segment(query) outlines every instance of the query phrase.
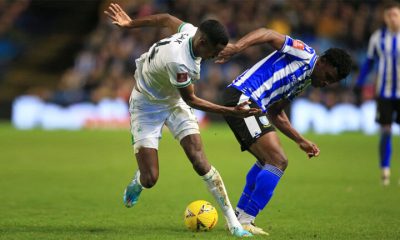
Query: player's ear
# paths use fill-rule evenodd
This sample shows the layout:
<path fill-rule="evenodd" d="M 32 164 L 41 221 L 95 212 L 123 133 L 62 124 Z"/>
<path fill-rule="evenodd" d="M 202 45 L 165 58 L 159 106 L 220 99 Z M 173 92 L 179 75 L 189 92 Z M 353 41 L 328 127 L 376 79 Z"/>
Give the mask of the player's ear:
<path fill-rule="evenodd" d="M 205 46 L 209 43 L 208 42 L 207 38 L 203 35 L 199 38 L 199 41 L 200 45 Z"/>

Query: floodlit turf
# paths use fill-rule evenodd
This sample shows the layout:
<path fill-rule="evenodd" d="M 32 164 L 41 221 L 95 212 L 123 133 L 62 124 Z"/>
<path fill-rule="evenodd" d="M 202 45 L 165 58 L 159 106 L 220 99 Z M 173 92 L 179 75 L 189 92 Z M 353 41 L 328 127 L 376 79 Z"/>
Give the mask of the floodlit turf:
<path fill-rule="evenodd" d="M 160 146 L 160 179 L 154 189 L 144 190 L 136 207 L 127 210 L 122 203 L 122 192 L 136 169 L 136 165 L 130 145 L 129 131 L 17 131 L 4 124 L 0 126 L 0 239 L 218 239 L 233 239 L 224 229 L 224 220 L 219 210 L 220 220 L 213 231 L 204 233 L 193 233 L 186 230 L 183 223 L 183 212 L 187 204 L 194 200 L 203 199 L 215 203 L 201 179 L 195 174 L 178 143 L 173 140 L 169 132 L 165 132 Z M 386 188 L 380 186 L 377 156 L 377 136 L 364 136 L 360 134 L 346 134 L 335 136 L 307 135 L 321 147 L 321 155 L 318 159 L 308 160 L 295 144 L 282 137 L 282 143 L 289 159 L 289 166 L 271 202 L 257 219 L 256 223 L 267 230 L 272 235 L 267 239 L 400 239 L 400 187 L 397 183 L 400 177 L 400 140 L 396 138 L 393 145 L 394 153 L 392 185 Z M 248 154 L 240 152 L 234 137 L 225 125 L 219 125 L 203 130 L 202 135 L 208 158 L 223 176 L 232 202 L 236 203 L 243 186 L 245 174 L 255 160 Z"/>

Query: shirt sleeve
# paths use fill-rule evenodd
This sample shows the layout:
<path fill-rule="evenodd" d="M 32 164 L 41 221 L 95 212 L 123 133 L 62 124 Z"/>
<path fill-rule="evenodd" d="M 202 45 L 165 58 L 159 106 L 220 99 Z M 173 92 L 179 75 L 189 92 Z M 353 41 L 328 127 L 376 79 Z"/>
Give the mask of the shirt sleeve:
<path fill-rule="evenodd" d="M 167 64 L 166 68 L 168 73 L 171 84 L 177 88 L 182 88 L 187 86 L 191 84 L 192 80 L 190 76 L 188 68 L 185 65 L 173 62 Z"/>
<path fill-rule="evenodd" d="M 310 61 L 316 54 L 315 55 L 315 50 L 303 42 L 299 40 L 292 39 L 291 37 L 287 36 L 286 35 L 285 40 L 285 41 L 282 47 L 279 51 L 283 53 L 289 54 L 296 57 L 301 59 Z"/>
<path fill-rule="evenodd" d="M 178 33 L 185 32 L 191 32 L 189 33 L 195 32 L 197 31 L 197 27 L 196 27 L 189 23 L 184 22 L 179 26 L 178 31 Z"/>
<path fill-rule="evenodd" d="M 380 31 L 377 31 L 371 36 L 369 41 L 367 53 L 367 57 L 368 59 L 372 59 L 376 56 L 378 43 L 379 39 Z"/>
<path fill-rule="evenodd" d="M 367 53 L 367 57 L 362 65 L 360 73 L 356 82 L 356 86 L 361 87 L 364 85 L 367 79 L 368 74 L 370 73 L 373 68 L 374 64 L 374 60 L 377 55 L 377 51 L 379 40 L 380 35 L 383 33 L 381 31 L 377 31 L 373 34 L 371 36 L 369 41 Z"/>

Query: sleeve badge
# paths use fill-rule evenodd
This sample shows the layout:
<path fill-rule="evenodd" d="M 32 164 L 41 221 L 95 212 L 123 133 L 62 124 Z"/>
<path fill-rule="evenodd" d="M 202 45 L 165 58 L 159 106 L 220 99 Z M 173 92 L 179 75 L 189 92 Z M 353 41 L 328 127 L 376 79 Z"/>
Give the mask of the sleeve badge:
<path fill-rule="evenodd" d="M 187 81 L 188 79 L 188 74 L 187 72 L 185 73 L 177 73 L 177 82 L 182 83 Z"/>

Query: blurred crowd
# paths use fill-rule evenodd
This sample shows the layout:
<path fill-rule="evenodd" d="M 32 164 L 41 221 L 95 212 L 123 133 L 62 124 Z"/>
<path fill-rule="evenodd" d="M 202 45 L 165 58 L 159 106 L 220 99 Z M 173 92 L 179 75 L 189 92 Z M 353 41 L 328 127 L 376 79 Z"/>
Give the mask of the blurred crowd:
<path fill-rule="evenodd" d="M 369 37 L 373 31 L 383 24 L 382 13 L 382 1 L 336 0 L 331 1 L 317 0 L 206 0 L 199 1 L 191 0 L 156 0 L 152 1 L 140 0 L 121 0 L 113 2 L 119 3 L 128 13 L 133 18 L 158 13 L 167 12 L 187 22 L 197 25 L 204 19 L 215 18 L 221 21 L 227 28 L 233 42 L 247 33 L 260 27 L 267 27 L 302 40 L 312 47 L 320 54 L 331 46 L 346 48 L 352 56 L 354 61 L 354 69 L 351 75 L 341 83 L 323 90 L 310 89 L 304 95 L 313 101 L 322 103 L 329 108 L 340 102 L 356 103 L 351 88 L 358 74 L 358 70 L 365 56 Z M 113 25 L 103 12 L 108 6 L 111 1 L 107 0 L 103 2 L 99 10 L 99 22 L 93 31 L 89 34 L 84 46 L 77 55 L 74 64 L 63 73 L 57 88 L 48 100 L 65 106 L 74 103 L 86 101 L 97 102 L 105 98 L 121 98 L 127 101 L 133 85 L 133 74 L 135 70 L 134 60 L 147 50 L 155 42 L 171 34 L 165 29 L 146 28 L 142 29 L 123 30 Z M 265 45 L 250 48 L 224 65 L 218 65 L 208 61 L 202 65 L 201 80 L 196 85 L 196 93 L 201 97 L 214 102 L 219 102 L 219 91 L 232 81 L 243 71 L 270 53 L 271 49 Z M 373 98 L 373 84 L 364 93 L 364 100 Z"/>
<path fill-rule="evenodd" d="M 19 18 L 24 11 L 29 7 L 30 0 L 19 0 L 15 1 L 9 0 L 0 0 L 0 78 L 1 80 L 1 75 L 14 58 L 21 52 L 23 47 L 21 43 L 25 41 L 23 32 L 17 30 L 20 24 L 21 18 Z"/>

